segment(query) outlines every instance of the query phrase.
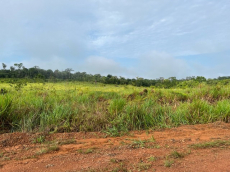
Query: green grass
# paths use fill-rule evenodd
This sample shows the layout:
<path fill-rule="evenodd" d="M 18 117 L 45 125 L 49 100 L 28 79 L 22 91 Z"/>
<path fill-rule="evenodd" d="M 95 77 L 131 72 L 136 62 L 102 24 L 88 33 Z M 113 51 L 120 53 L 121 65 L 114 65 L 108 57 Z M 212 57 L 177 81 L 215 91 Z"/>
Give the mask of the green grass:
<path fill-rule="evenodd" d="M 190 145 L 191 148 L 198 149 L 214 148 L 226 147 L 230 146 L 230 140 L 217 140 L 215 141 L 207 142 L 195 144 Z"/>
<path fill-rule="evenodd" d="M 175 158 L 183 158 L 184 156 L 184 154 L 182 153 L 176 152 L 178 151 L 173 151 L 172 153 L 171 151 L 170 157 Z"/>
<path fill-rule="evenodd" d="M 142 171 L 147 170 L 150 168 L 151 168 L 152 165 L 149 163 L 138 163 L 137 166 L 138 171 Z"/>
<path fill-rule="evenodd" d="M 164 166 L 167 167 L 171 167 L 171 165 L 175 162 L 172 160 L 165 160 L 164 162 Z"/>
<path fill-rule="evenodd" d="M 66 140 L 58 141 L 58 145 L 66 145 L 71 144 L 75 144 L 78 142 L 74 139 L 70 139 Z"/>
<path fill-rule="evenodd" d="M 93 153 L 93 149 L 88 149 L 82 150 L 84 149 L 80 149 L 79 148 L 78 153 L 84 154 L 88 154 Z"/>
<path fill-rule="evenodd" d="M 43 143 L 45 140 L 45 136 L 41 135 L 42 136 L 39 136 L 33 139 L 33 143 Z"/>
<path fill-rule="evenodd" d="M 45 84 L 31 83 L 26 85 L 18 91 L 11 87 L 6 83 L 0 83 L 0 88 L 4 88 L 8 93 L 0 96 L 0 131 L 42 132 L 56 132 L 91 131 L 103 131 L 112 136 L 118 136 L 131 130 L 137 130 L 174 127 L 185 124 L 203 124 L 218 121 L 228 122 L 230 115 L 230 86 L 226 85 L 221 87 L 214 86 L 210 86 L 203 84 L 196 88 L 176 89 L 158 89 L 130 86 L 124 86 L 106 85 L 98 83 L 97 85 L 83 82 L 64 82 L 60 83 L 43 83 Z M 144 97 L 139 94 L 145 89 L 149 90 Z"/>
<path fill-rule="evenodd" d="M 152 156 L 148 158 L 149 163 L 150 162 L 153 162 L 157 160 L 158 159 L 154 156 Z"/>
<path fill-rule="evenodd" d="M 49 146 L 45 148 L 44 148 L 37 152 L 37 155 L 40 155 L 49 153 L 54 152 L 59 150 L 59 147 L 56 145 L 53 145 Z"/>

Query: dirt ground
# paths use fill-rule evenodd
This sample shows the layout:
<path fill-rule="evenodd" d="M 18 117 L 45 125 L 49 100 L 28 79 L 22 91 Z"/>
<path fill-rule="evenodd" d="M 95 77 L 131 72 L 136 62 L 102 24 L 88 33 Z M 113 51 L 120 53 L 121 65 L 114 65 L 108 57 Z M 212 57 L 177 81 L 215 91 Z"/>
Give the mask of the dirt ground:
<path fill-rule="evenodd" d="M 97 171 L 111 171 L 115 172 L 122 171 L 161 171 L 190 172 L 197 171 L 201 172 L 205 171 L 212 172 L 230 172 L 230 123 L 215 122 L 211 124 L 182 126 L 176 128 L 153 131 L 138 131 L 132 132 L 120 137 L 109 137 L 102 133 L 86 133 L 82 132 L 74 133 L 58 133 L 54 134 L 36 133 L 6 133 L 0 135 L 0 171 L 5 172 L 46 172 L 50 171 L 54 172 Z"/>

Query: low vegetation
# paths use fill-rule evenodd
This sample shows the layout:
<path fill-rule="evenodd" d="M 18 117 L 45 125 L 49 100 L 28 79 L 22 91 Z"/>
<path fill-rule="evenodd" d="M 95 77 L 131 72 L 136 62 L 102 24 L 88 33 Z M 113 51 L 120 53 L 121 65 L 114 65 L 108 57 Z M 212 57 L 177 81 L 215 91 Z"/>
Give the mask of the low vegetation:
<path fill-rule="evenodd" d="M 49 153 L 54 152 L 59 150 L 59 147 L 56 145 L 51 145 L 45 148 L 42 148 L 41 150 L 37 152 L 37 155 L 40 155 Z"/>
<path fill-rule="evenodd" d="M 174 162 L 173 160 L 165 160 L 164 162 L 164 166 L 167 167 L 171 167 Z"/>
<path fill-rule="evenodd" d="M 128 85 L 123 86 L 109 85 L 81 82 L 42 83 L 32 83 L 22 84 L 14 83 L 13 87 L 1 80 L 0 87 L 5 94 L 0 94 L 0 128 L 1 132 L 12 132 L 16 131 L 29 132 L 35 131 L 52 133 L 53 132 L 88 131 L 103 131 L 112 136 L 118 136 L 131 130 L 153 129 L 174 127 L 185 124 L 201 124 L 219 121 L 223 121 L 228 122 L 230 115 L 230 89 L 229 85 L 221 86 L 210 86 L 204 83 L 199 85 L 199 87 L 182 89 L 178 88 L 172 89 L 159 89 L 155 88 L 139 87 Z M 33 142 L 43 142 L 43 138 L 38 138 Z"/>
<path fill-rule="evenodd" d="M 229 147 L 230 145 L 230 140 L 218 140 L 214 141 L 201 143 L 190 145 L 191 148 L 200 149 L 210 148 L 214 148 Z"/>

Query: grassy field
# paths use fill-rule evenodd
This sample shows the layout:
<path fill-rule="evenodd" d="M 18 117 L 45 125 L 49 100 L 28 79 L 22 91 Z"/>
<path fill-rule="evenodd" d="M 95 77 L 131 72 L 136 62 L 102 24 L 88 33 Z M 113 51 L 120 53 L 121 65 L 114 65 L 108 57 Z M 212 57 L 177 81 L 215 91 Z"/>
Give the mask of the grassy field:
<path fill-rule="evenodd" d="M 0 89 L 5 88 L 8 92 L 0 95 L 0 131 L 5 132 L 12 131 L 33 132 L 59 132 L 82 131 L 103 131 L 113 136 L 119 135 L 120 133 L 134 130 L 164 128 L 174 127 L 183 124 L 200 124 L 212 122 L 220 120 L 227 122 L 230 115 L 230 86 L 208 86 L 204 84 L 200 84 L 198 88 L 176 89 L 159 89 L 129 86 L 104 85 L 99 83 L 95 84 L 76 82 L 66 82 L 62 83 L 43 83 L 45 84 L 32 83 L 18 90 L 6 83 L 0 83 Z"/>

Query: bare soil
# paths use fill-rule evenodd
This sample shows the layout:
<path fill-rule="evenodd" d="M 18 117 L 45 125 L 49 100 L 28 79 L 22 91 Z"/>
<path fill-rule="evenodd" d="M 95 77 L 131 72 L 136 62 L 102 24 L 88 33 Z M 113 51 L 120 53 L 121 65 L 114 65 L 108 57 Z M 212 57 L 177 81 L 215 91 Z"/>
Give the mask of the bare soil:
<path fill-rule="evenodd" d="M 0 135 L 0 171 L 5 172 L 46 172 L 50 171 L 54 172 L 97 171 L 158 171 L 163 171 L 187 172 L 192 171 L 224 172 L 230 172 L 230 144 L 214 144 L 223 142 L 230 143 L 230 123 L 215 122 L 211 124 L 182 126 L 175 128 L 153 131 L 135 131 L 120 137 L 108 137 L 103 133 L 86 133 L 82 132 L 74 133 L 58 133 L 54 134 L 36 133 L 6 133 Z M 201 148 L 197 148 L 193 146 L 201 143 L 212 143 Z"/>

